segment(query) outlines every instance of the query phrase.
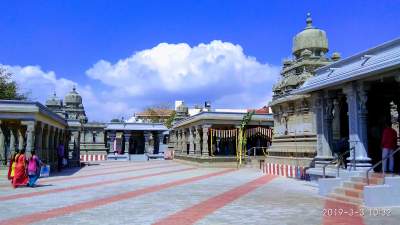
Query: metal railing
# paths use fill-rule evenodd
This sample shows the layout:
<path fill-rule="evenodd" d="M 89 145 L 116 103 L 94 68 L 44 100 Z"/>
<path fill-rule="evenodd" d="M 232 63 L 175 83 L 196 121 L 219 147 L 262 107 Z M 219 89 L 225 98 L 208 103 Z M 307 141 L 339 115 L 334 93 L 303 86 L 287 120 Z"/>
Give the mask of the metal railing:
<path fill-rule="evenodd" d="M 353 156 L 352 163 L 354 170 L 356 170 L 355 161 L 355 147 L 353 146 L 348 150 L 340 154 L 333 159 L 327 163 L 322 167 L 323 169 L 323 178 L 326 178 L 326 167 L 330 165 L 337 160 L 338 161 L 337 168 L 337 177 L 339 177 L 340 166 L 342 161 L 343 161 L 343 156 L 344 156 L 352 151 L 353 151 Z"/>
<path fill-rule="evenodd" d="M 368 186 L 370 184 L 369 177 L 369 172 L 374 169 L 378 166 L 383 163 L 383 161 L 387 160 L 388 158 L 393 157 L 396 153 L 400 151 L 400 147 L 399 147 L 381 160 L 375 164 L 370 168 L 366 171 L 366 178 Z M 382 172 L 383 176 L 383 184 L 385 184 L 385 169 L 387 168 L 383 168 Z"/>
<path fill-rule="evenodd" d="M 256 152 L 257 154 L 257 149 L 261 149 L 262 153 L 263 151 L 264 156 L 269 147 L 253 147 L 249 149 L 247 149 L 247 157 L 250 162 L 250 157 L 253 156 L 255 157 L 257 155 Z"/>

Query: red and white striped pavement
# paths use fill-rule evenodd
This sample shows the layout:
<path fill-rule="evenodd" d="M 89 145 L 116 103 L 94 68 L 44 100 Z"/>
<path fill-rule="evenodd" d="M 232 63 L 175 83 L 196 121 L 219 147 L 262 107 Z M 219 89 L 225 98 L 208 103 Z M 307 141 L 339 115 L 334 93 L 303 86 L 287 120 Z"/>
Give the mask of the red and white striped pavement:
<path fill-rule="evenodd" d="M 323 213 L 324 207 L 335 208 L 339 207 L 348 210 L 357 210 L 357 206 L 342 205 L 326 201 L 317 195 L 316 189 L 302 181 L 269 175 L 264 175 L 250 169 L 196 168 L 171 161 L 130 162 L 105 162 L 98 165 L 82 168 L 82 172 L 89 168 L 89 173 L 67 173 L 62 177 L 44 178 L 39 182 L 46 185 L 35 188 L 22 188 L 0 187 L 0 225 L 25 224 L 124 224 L 165 224 L 184 225 L 195 224 L 199 225 L 220 224 L 334 224 L 336 220 L 342 223 L 363 224 L 366 219 L 360 217 L 356 219 L 343 216 L 339 218 L 326 218 Z M 400 214 L 393 211 L 392 217 L 386 219 L 384 224 L 396 224 Z M 285 174 L 286 169 L 271 165 L 266 171 L 279 171 L 279 174 Z M 0 183 L 4 185 L 7 181 L 2 175 Z M 289 166 L 286 174 L 291 175 Z M 92 171 L 97 167 L 100 171 Z"/>

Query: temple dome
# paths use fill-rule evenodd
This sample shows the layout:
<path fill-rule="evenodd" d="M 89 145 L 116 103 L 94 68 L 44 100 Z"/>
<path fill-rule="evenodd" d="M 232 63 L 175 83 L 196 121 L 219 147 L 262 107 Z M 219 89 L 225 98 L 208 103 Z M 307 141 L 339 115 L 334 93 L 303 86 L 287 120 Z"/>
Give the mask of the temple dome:
<path fill-rule="evenodd" d="M 324 30 L 318 29 L 312 26 L 312 21 L 310 13 L 309 14 L 308 12 L 306 21 L 307 25 L 305 29 L 296 35 L 293 39 L 293 47 L 292 51 L 294 55 L 300 55 L 302 51 L 306 49 L 313 51 L 317 50 L 321 51 L 325 54 L 328 50 L 328 42 L 326 34 Z"/>
<path fill-rule="evenodd" d="M 82 103 L 82 98 L 76 90 L 76 89 L 77 88 L 73 87 L 72 91 L 67 94 L 64 99 L 65 104 L 72 104 L 81 105 Z"/>
<path fill-rule="evenodd" d="M 47 99 L 46 102 L 46 106 L 57 106 L 61 107 L 62 105 L 62 100 L 58 98 L 55 92 L 54 93 L 54 94 Z"/>

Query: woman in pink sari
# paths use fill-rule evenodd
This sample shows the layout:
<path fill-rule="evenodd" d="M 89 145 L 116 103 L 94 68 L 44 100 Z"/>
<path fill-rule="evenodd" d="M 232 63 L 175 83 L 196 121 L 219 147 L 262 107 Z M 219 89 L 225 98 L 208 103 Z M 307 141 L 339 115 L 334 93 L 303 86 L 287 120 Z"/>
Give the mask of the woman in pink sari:
<path fill-rule="evenodd" d="M 25 150 L 21 150 L 19 155 L 17 156 L 15 161 L 16 163 L 14 175 L 13 180 L 13 187 L 15 188 L 19 186 L 26 186 L 28 182 L 28 180 L 25 154 Z"/>

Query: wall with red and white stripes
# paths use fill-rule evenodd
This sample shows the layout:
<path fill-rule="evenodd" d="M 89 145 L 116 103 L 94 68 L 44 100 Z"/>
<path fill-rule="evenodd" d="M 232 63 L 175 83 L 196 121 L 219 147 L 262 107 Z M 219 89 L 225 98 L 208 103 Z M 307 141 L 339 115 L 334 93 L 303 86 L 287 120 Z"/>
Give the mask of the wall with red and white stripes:
<path fill-rule="evenodd" d="M 261 165 L 261 169 L 263 173 L 268 174 L 281 176 L 293 178 L 303 179 L 307 179 L 307 175 L 305 172 L 305 167 L 289 165 L 284 164 L 266 163 L 262 163 Z"/>
<path fill-rule="evenodd" d="M 83 155 L 81 153 L 80 157 L 80 161 L 82 162 L 97 161 L 105 161 L 107 159 L 107 155 L 103 154 L 91 154 L 85 155 L 87 154 Z"/>

